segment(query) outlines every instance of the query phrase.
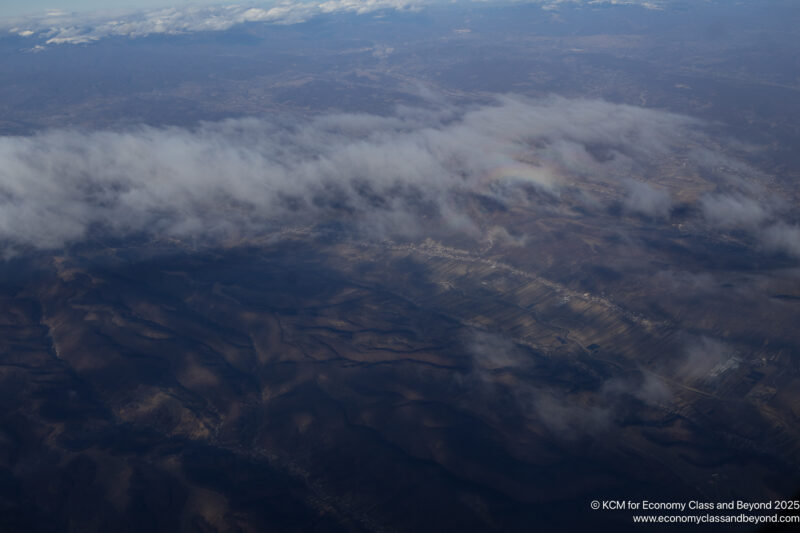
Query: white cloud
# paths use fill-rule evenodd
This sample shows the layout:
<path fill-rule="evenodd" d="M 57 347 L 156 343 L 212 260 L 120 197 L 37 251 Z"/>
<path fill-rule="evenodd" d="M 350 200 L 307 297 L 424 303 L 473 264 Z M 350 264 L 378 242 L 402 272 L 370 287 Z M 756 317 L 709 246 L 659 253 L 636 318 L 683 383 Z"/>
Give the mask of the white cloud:
<path fill-rule="evenodd" d="M 328 0 L 323 2 L 286 0 L 265 6 L 222 5 L 218 6 L 186 6 L 154 10 L 107 14 L 71 15 L 61 12 L 49 12 L 42 16 L 29 18 L 22 21 L 17 20 L 7 31 L 26 36 L 38 35 L 48 45 L 89 43 L 109 37 L 121 36 L 136 38 L 157 34 L 172 35 L 199 32 L 225 31 L 237 25 L 252 22 L 279 24 L 298 24 L 320 15 L 335 13 L 349 13 L 364 14 L 382 10 L 411 10 L 422 6 L 422 0 Z"/>
<path fill-rule="evenodd" d="M 762 224 L 769 216 L 768 210 L 755 199 L 739 194 L 718 194 L 707 195 L 701 199 L 701 206 L 705 217 L 716 226 L 722 228 L 750 228 Z"/>
<path fill-rule="evenodd" d="M 672 203 L 669 193 L 665 190 L 656 188 L 644 182 L 632 180 L 628 180 L 624 182 L 627 190 L 627 194 L 624 200 L 625 207 L 630 211 L 636 213 L 658 218 L 661 217 L 666 217 L 669 213 Z"/>
<path fill-rule="evenodd" d="M 669 217 L 671 191 L 646 183 L 646 176 L 663 161 L 680 157 L 700 169 L 727 159 L 725 155 L 685 147 L 707 145 L 700 122 L 677 114 L 599 101 L 553 97 L 535 100 L 506 96 L 487 106 L 461 110 L 439 100 L 435 108 L 401 108 L 393 115 L 337 114 L 305 119 L 287 116 L 278 120 L 242 119 L 204 124 L 194 129 L 141 127 L 124 131 L 49 131 L 26 137 L 0 137 L 0 241 L 8 252 L 29 248 L 52 249 L 80 241 L 92 234 L 209 239 L 211 243 L 263 234 L 285 224 L 313 224 L 334 218 L 360 232 L 382 237 L 419 236 L 428 231 L 456 231 L 492 239 L 511 236 L 494 224 L 483 230 L 481 210 L 473 211 L 465 199 L 477 194 L 503 205 L 540 205 L 522 190 L 538 189 L 553 207 L 564 189 L 594 180 L 615 188 L 629 210 L 660 218 Z M 762 248 L 800 256 L 800 229 L 756 189 L 703 196 L 699 204 L 711 229 L 743 228 L 759 241 Z M 584 186 L 587 206 L 601 207 Z"/>
<path fill-rule="evenodd" d="M 204 124 L 195 129 L 141 127 L 126 131 L 81 132 L 65 130 L 44 132 L 28 137 L 0 137 L 0 240 L 9 249 L 58 247 L 81 240 L 93 231 L 119 236 L 139 234 L 197 239 L 225 239 L 256 235 L 288 223 L 315 223 L 332 217 L 371 232 L 386 235 L 414 235 L 431 227 L 472 232 L 476 226 L 461 198 L 465 192 L 493 195 L 498 202 L 523 201 L 515 189 L 519 185 L 557 191 L 563 175 L 612 176 L 619 172 L 619 160 L 594 160 L 585 147 L 605 141 L 626 152 L 625 166 L 636 166 L 675 149 L 696 124 L 691 119 L 668 113 L 590 100 L 570 100 L 554 97 L 535 101 L 505 96 L 492 105 L 467 110 L 441 106 L 439 110 L 402 108 L 392 117 L 359 114 L 325 115 L 293 122 L 244 119 Z"/>
<path fill-rule="evenodd" d="M 404 11 L 415 10 L 434 4 L 436 0 L 283 0 L 275 3 L 250 5 L 192 5 L 162 9 L 120 12 L 114 13 L 72 14 L 57 10 L 49 11 L 40 16 L 9 20 L 4 24 L 0 19 L 0 29 L 23 36 L 37 36 L 47 45 L 91 43 L 105 38 L 122 36 L 136 38 L 157 34 L 173 35 L 197 32 L 224 31 L 241 24 L 256 22 L 276 24 L 295 24 L 304 22 L 318 16 L 339 13 L 353 13 L 361 15 L 384 10 Z M 527 0 L 527 3 L 541 4 L 544 9 L 553 10 L 562 5 L 576 5 L 580 4 L 637 5 L 650 9 L 660 9 L 666 2 L 638 0 Z"/>
<path fill-rule="evenodd" d="M 573 6 L 582 4 L 591 6 L 602 5 L 637 6 L 652 10 L 662 10 L 669 2 L 669 0 L 541 0 L 544 9 L 549 10 L 556 10 L 562 5 Z"/>
<path fill-rule="evenodd" d="M 800 227 L 786 220 L 786 213 L 791 211 L 785 201 L 750 184 L 748 194 L 742 191 L 708 194 L 700 199 L 700 207 L 705 218 L 713 227 L 724 230 L 736 229 L 746 231 L 756 239 L 763 249 L 786 254 L 795 257 L 800 257 Z"/>

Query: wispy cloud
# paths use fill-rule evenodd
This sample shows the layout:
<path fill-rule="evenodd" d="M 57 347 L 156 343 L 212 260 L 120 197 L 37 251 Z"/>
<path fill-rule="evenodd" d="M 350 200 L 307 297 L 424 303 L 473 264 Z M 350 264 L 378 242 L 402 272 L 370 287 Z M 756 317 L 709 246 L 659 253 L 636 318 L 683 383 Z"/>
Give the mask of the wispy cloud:
<path fill-rule="evenodd" d="M 763 249 L 784 253 L 794 257 L 800 257 L 800 227 L 787 216 L 792 210 L 785 202 L 753 183 L 748 183 L 746 189 L 730 192 L 718 192 L 705 195 L 700 200 L 700 208 L 706 220 L 715 228 L 723 230 L 742 230 L 752 235 Z"/>
<path fill-rule="evenodd" d="M 509 339 L 501 335 L 476 330 L 471 332 L 469 338 L 465 339 L 465 344 L 472 358 L 472 363 L 479 372 L 489 372 L 508 368 L 531 367 L 535 362 L 522 349 Z"/>
<path fill-rule="evenodd" d="M 783 252 L 794 257 L 800 257 L 800 225 L 783 222 L 782 221 L 762 229 L 760 234 L 764 244 L 767 248 Z"/>
<path fill-rule="evenodd" d="M 747 228 L 762 224 L 769 216 L 768 210 L 755 199 L 739 194 L 729 194 L 717 193 L 705 196 L 701 200 L 701 207 L 706 218 L 717 227 L 724 228 Z"/>
<path fill-rule="evenodd" d="M 632 404 L 641 404 L 657 408 L 670 406 L 674 394 L 663 379 L 647 372 L 635 371 L 601 380 L 579 391 L 537 375 L 541 366 L 546 377 L 552 370 L 552 362 L 545 358 L 541 359 L 527 347 L 515 343 L 513 339 L 499 333 L 473 330 L 461 340 L 469 360 L 469 373 L 459 378 L 462 385 L 473 390 L 478 402 L 485 402 L 489 409 L 518 409 L 523 416 L 537 423 L 557 437 L 569 440 L 612 430 L 629 411 Z M 568 359 L 557 364 L 562 369 L 577 361 Z"/>
<path fill-rule="evenodd" d="M 686 341 L 686 352 L 684 358 L 676 366 L 675 374 L 681 379 L 688 381 L 710 379 L 730 368 L 735 367 L 738 363 L 732 348 L 719 340 L 707 337 L 691 338 Z"/>
<path fill-rule="evenodd" d="M 632 180 L 625 180 L 624 184 L 627 191 L 624 200 L 624 206 L 631 212 L 658 218 L 666 217 L 669 213 L 672 205 L 672 201 L 669 193 L 662 189 L 656 188 L 644 182 Z"/>

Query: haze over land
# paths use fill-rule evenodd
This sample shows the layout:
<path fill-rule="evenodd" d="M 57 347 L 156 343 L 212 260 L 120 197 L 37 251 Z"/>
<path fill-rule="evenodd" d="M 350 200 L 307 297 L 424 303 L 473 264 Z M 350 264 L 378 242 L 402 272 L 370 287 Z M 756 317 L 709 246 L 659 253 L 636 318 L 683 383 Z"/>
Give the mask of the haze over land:
<path fill-rule="evenodd" d="M 553 1 L 518 3 L 343 1 L 245 5 L 200 5 L 84 13 L 57 12 L 0 18 L 0 272 L 0 391 L 0 529 L 12 531 L 322 531 L 561 530 L 568 527 L 615 531 L 636 529 L 628 514 L 591 512 L 591 500 L 713 501 L 789 499 L 798 491 L 800 451 L 800 231 L 798 186 L 800 9 L 791 2 Z"/>

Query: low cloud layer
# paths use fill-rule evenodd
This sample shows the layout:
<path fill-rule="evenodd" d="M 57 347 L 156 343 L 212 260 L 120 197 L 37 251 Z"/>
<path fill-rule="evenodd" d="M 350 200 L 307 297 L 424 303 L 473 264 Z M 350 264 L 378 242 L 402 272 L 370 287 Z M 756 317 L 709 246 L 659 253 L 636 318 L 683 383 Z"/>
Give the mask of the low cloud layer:
<path fill-rule="evenodd" d="M 319 223 L 332 216 L 343 222 L 352 221 L 372 232 L 384 235 L 410 234 L 432 223 L 469 232 L 474 225 L 459 196 L 477 191 L 504 201 L 519 186 L 557 191 L 562 174 L 594 176 L 613 175 L 660 154 L 669 153 L 696 123 L 683 116 L 597 101 L 555 98 L 533 101 L 505 96 L 492 105 L 466 110 L 443 106 L 440 111 L 403 108 L 390 117 L 356 114 L 325 115 L 312 119 L 243 119 L 204 124 L 195 129 L 142 127 L 126 131 L 48 131 L 30 137 L 0 137 L 0 239 L 7 248 L 58 248 L 96 233 L 121 237 L 132 235 L 220 240 L 262 234 L 284 224 Z M 616 157 L 602 161 L 593 157 L 586 146 L 614 142 Z"/>
<path fill-rule="evenodd" d="M 70 44 L 84 44 L 110 37 L 123 37 L 137 38 L 161 34 L 173 35 L 191 33 L 225 31 L 235 26 L 247 23 L 296 24 L 304 22 L 321 15 L 340 13 L 364 14 L 382 10 L 394 10 L 399 11 L 415 9 L 422 5 L 422 0 L 327 0 L 323 2 L 307 1 L 285 1 L 266 4 L 248 5 L 184 6 L 153 10 L 111 14 L 74 14 L 58 11 L 51 11 L 41 16 L 13 21 L 6 31 L 24 37 L 39 37 L 47 45 Z"/>
<path fill-rule="evenodd" d="M 122 131 L 45 131 L 32 136 L 0 137 L 0 241 L 7 256 L 25 249 L 55 249 L 96 236 L 174 238 L 214 243 L 264 235 L 282 226 L 336 221 L 377 237 L 414 237 L 433 229 L 477 235 L 480 223 L 466 198 L 477 195 L 502 205 L 527 201 L 520 190 L 537 190 L 557 204 L 560 193 L 577 184 L 595 181 L 616 189 L 627 211 L 659 218 L 669 217 L 672 193 L 662 185 L 646 183 L 648 176 L 657 176 L 659 164 L 678 157 L 701 169 L 710 161 L 715 165 L 726 156 L 702 149 L 705 139 L 700 122 L 681 115 L 594 100 L 553 97 L 536 100 L 507 96 L 481 107 L 461 108 L 439 102 L 432 108 L 399 108 L 394 115 L 334 114 L 307 118 L 241 119 L 203 124 L 194 129 L 141 127 Z M 721 230 L 745 227 L 765 248 L 800 255 L 800 230 L 753 185 L 736 186 L 743 178 L 728 178 L 726 192 L 701 198 L 701 211 L 710 225 Z M 493 236 L 500 237 L 502 228 L 495 228 Z M 590 204 L 598 200 L 584 194 Z"/>
<path fill-rule="evenodd" d="M 328 0 L 322 1 L 285 0 L 277 2 L 240 5 L 184 6 L 153 10 L 118 13 L 76 14 L 53 10 L 39 16 L 10 20 L 0 24 L 0 28 L 16 35 L 34 40 L 39 50 L 45 45 L 84 44 L 110 37 L 122 37 L 138 38 L 150 35 L 166 34 L 171 35 L 200 32 L 226 31 L 238 25 L 248 23 L 287 24 L 298 24 L 320 16 L 343 13 L 366 14 L 385 10 L 398 11 L 417 10 L 436 3 L 436 0 Z M 652 9 L 659 9 L 665 2 L 654 0 L 530 0 L 526 3 L 540 4 L 546 10 L 556 10 L 563 6 L 608 4 L 613 5 L 637 5 Z"/>

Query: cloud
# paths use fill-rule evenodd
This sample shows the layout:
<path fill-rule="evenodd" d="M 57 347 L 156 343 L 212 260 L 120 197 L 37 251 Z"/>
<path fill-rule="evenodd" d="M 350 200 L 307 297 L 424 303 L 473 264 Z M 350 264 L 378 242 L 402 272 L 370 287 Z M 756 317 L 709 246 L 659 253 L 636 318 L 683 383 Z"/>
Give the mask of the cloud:
<path fill-rule="evenodd" d="M 698 168 L 722 162 L 744 173 L 750 168 L 722 154 L 699 148 L 708 143 L 701 122 L 682 115 L 595 100 L 552 97 L 534 100 L 505 95 L 484 106 L 458 107 L 438 99 L 433 106 L 417 108 L 399 107 L 393 115 L 331 114 L 305 118 L 287 115 L 268 119 L 241 119 L 204 123 L 195 128 L 142 126 L 122 131 L 49 130 L 30 136 L 0 137 L 0 239 L 6 254 L 32 249 L 55 249 L 98 236 L 205 241 L 211 245 L 262 236 L 286 225 L 313 225 L 333 220 L 366 237 L 415 237 L 434 232 L 460 232 L 494 242 L 524 244 L 527 239 L 493 223 L 485 229 L 480 211 L 469 208 L 471 198 L 498 209 L 525 204 L 529 208 L 558 206 L 560 192 L 581 182 L 598 181 L 622 194 L 624 209 L 658 218 L 669 217 L 672 192 L 644 181 L 663 162 L 679 157 Z M 763 248 L 800 256 L 800 229 L 783 216 L 784 207 L 751 184 L 727 192 L 708 194 L 700 199 L 700 210 L 713 229 L 743 228 L 758 239 Z M 587 187 L 576 197 L 591 210 L 601 206 Z M 748 180 L 726 177 L 732 185 Z M 533 197 L 521 190 L 541 192 Z"/>
<path fill-rule="evenodd" d="M 501 204 L 520 200 L 513 187 L 522 186 L 557 192 L 564 175 L 615 176 L 621 166 L 634 167 L 674 150 L 696 124 L 689 117 L 593 100 L 572 100 L 556 97 L 534 100 L 507 96 L 490 105 L 465 109 L 445 105 L 432 109 L 399 108 L 394 115 L 335 114 L 306 119 L 288 116 L 272 119 L 241 119 L 202 124 L 195 129 L 140 127 L 124 131 L 45 131 L 29 137 L 0 137 L 0 240 L 8 252 L 27 248 L 54 249 L 98 235 L 205 240 L 211 243 L 262 235 L 288 224 L 314 224 L 333 219 L 378 236 L 410 236 L 436 229 L 466 232 L 476 231 L 477 224 L 464 202 L 464 195 L 479 193 Z M 609 159 L 592 157 L 590 148 L 601 143 L 620 157 Z"/>
<path fill-rule="evenodd" d="M 530 356 L 525 354 L 523 350 L 511 340 L 503 336 L 482 331 L 474 330 L 466 341 L 467 348 L 472 356 L 474 367 L 480 371 L 490 371 L 507 368 L 530 367 L 533 363 Z"/>
<path fill-rule="evenodd" d="M 676 367 L 675 373 L 680 378 L 688 381 L 709 379 L 719 374 L 736 363 L 732 348 L 723 342 L 707 337 L 701 337 L 687 341 L 684 359 Z"/>
<path fill-rule="evenodd" d="M 643 372 L 630 376 L 613 378 L 603 385 L 602 391 L 606 397 L 611 398 L 623 396 L 631 396 L 649 405 L 661 405 L 666 404 L 672 399 L 672 393 L 666 383 L 661 379 L 647 372 Z"/>
<path fill-rule="evenodd" d="M 672 203 L 671 198 L 668 192 L 662 189 L 658 189 L 644 182 L 632 180 L 626 180 L 625 185 L 627 192 L 624 201 L 624 206 L 631 212 L 658 218 L 666 217 L 669 213 Z"/>
<path fill-rule="evenodd" d="M 718 193 L 704 196 L 700 201 L 700 206 L 705 219 L 715 228 L 725 230 L 737 229 L 749 232 L 765 250 L 782 253 L 795 257 L 800 257 L 800 226 L 784 220 L 787 209 L 786 203 L 773 195 L 767 194 L 757 186 L 749 184 L 750 192 Z"/>
<path fill-rule="evenodd" d="M 246 6 L 237 5 L 185 6 L 153 10 L 110 13 L 70 14 L 62 12 L 49 12 L 41 16 L 13 21 L 7 31 L 23 36 L 39 35 L 47 45 L 72 44 L 84 44 L 110 37 L 123 37 L 137 38 L 160 34 L 174 35 L 188 33 L 225 31 L 244 23 L 298 24 L 318 16 L 339 13 L 352 13 L 361 15 L 383 10 L 404 11 L 418 9 L 423 3 L 419 0 L 350 0 L 294 1 L 288 0 L 275 3 Z"/>
<path fill-rule="evenodd" d="M 526 417 L 536 421 L 555 435 L 568 440 L 608 429 L 613 422 L 613 410 L 611 405 L 603 405 L 602 398 L 599 405 L 580 403 L 584 398 L 566 393 L 556 388 L 529 382 L 530 373 L 536 366 L 532 354 L 527 352 L 510 338 L 500 334 L 472 329 L 464 339 L 463 343 L 471 359 L 470 373 L 466 377 L 466 385 L 470 387 L 480 402 L 492 405 L 497 399 L 510 398 L 512 402 Z M 512 380 L 502 379 L 509 371 L 516 377 Z"/>
<path fill-rule="evenodd" d="M 463 338 L 463 344 L 470 359 L 469 373 L 456 379 L 471 389 L 477 401 L 492 409 L 509 410 L 509 402 L 527 418 L 540 424 L 555 436 L 568 440 L 612 430 L 630 410 L 632 403 L 641 402 L 651 407 L 661 408 L 670 404 L 673 395 L 668 385 L 659 377 L 647 372 L 630 372 L 601 381 L 596 388 L 589 387 L 581 391 L 544 381 L 537 374 L 539 367 L 532 353 L 509 337 L 500 334 L 473 329 Z M 543 376 L 550 372 L 552 361 L 544 360 Z M 562 362 L 558 365 L 570 364 L 575 361 Z"/>
<path fill-rule="evenodd" d="M 660 408 L 667 406 L 672 402 L 673 393 L 663 380 L 648 373 L 639 373 L 628 376 L 609 378 L 597 390 L 580 393 L 550 387 L 525 384 L 518 385 L 514 393 L 521 406 L 547 429 L 560 437 L 568 440 L 609 431 L 619 427 L 620 422 L 630 411 L 632 406 L 631 399 L 637 400 L 651 407 Z"/>
<path fill-rule="evenodd" d="M 764 245 L 769 249 L 785 253 L 794 257 L 800 257 L 800 226 L 781 222 L 764 229 L 761 233 Z"/>
<path fill-rule="evenodd" d="M 564 399 L 562 394 L 557 391 L 537 390 L 530 400 L 533 408 L 540 422 L 553 432 L 567 439 L 607 430 L 613 423 L 613 413 L 607 406 L 585 405 L 573 401 L 571 402 Z"/>
<path fill-rule="evenodd" d="M 768 210 L 756 200 L 740 194 L 715 194 L 707 195 L 701 199 L 701 208 L 706 219 L 716 226 L 722 228 L 752 228 L 760 226 L 769 216 Z"/>
<path fill-rule="evenodd" d="M 662 10 L 669 4 L 669 0 L 544 0 L 536 3 L 542 3 L 545 10 L 556 10 L 563 5 L 569 6 L 582 5 L 595 6 L 600 5 L 623 6 L 637 6 L 652 10 Z"/>
<path fill-rule="evenodd" d="M 620 420 L 630 411 L 632 398 L 649 406 L 658 408 L 670 405 L 673 397 L 672 391 L 662 379 L 646 372 L 640 372 L 626 376 L 610 378 L 603 383 L 597 391 L 581 395 L 551 388 L 526 386 L 517 394 L 531 409 L 541 423 L 551 431 L 563 438 L 569 439 L 609 431 L 618 426 Z"/>
<path fill-rule="evenodd" d="M 110 37 L 120 37 L 139 38 L 151 35 L 163 34 L 172 35 L 199 32 L 225 31 L 244 23 L 291 24 L 302 23 L 320 16 L 341 13 L 350 13 L 362 15 L 385 10 L 400 11 L 418 10 L 426 6 L 435 4 L 436 0 L 284 0 L 278 2 L 247 5 L 192 5 L 153 10 L 72 14 L 57 10 L 47 12 L 40 16 L 8 20 L 4 25 L 0 20 L 0 29 L 22 36 L 38 36 L 46 45 L 86 44 Z M 640 0 L 527 0 L 533 4 L 541 4 L 544 9 L 553 10 L 562 5 L 636 5 L 651 9 L 661 9 L 665 2 Z"/>

